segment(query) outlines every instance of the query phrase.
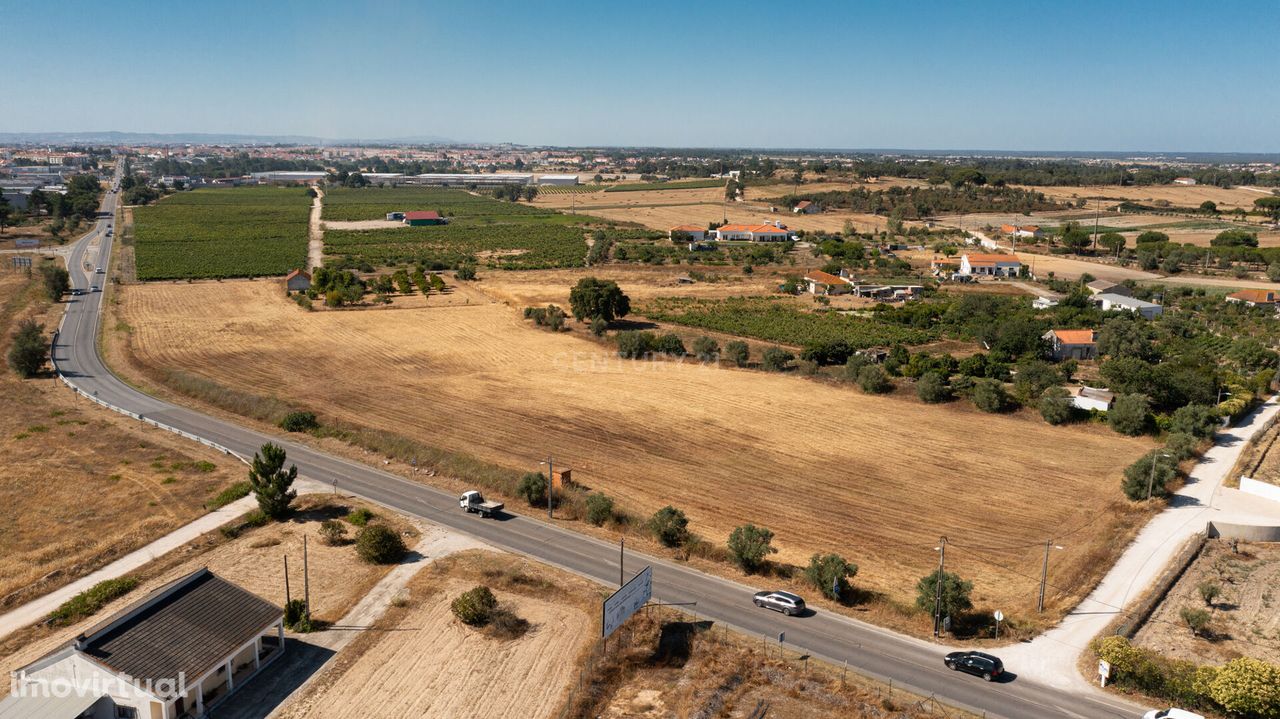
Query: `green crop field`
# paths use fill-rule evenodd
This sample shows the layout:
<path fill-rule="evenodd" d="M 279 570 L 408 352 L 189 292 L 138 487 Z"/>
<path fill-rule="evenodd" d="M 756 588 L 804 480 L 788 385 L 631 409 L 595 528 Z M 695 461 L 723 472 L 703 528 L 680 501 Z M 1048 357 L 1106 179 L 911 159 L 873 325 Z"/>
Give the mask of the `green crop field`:
<path fill-rule="evenodd" d="M 437 188 L 367 188 L 359 189 L 335 189 L 325 196 L 325 219 L 381 219 L 388 212 L 402 210 L 437 210 L 450 221 L 446 225 L 389 228 L 365 231 L 325 230 L 325 251 L 331 266 L 350 267 L 419 263 L 440 268 L 472 263 L 506 269 L 539 269 L 583 266 L 586 254 L 586 224 L 600 224 L 598 219 L 561 213 L 477 195 L 460 190 Z"/>
<path fill-rule="evenodd" d="M 539 186 L 539 195 L 580 194 L 585 194 L 600 191 L 605 189 L 604 185 L 585 184 L 583 185 L 555 185 Z"/>
<path fill-rule="evenodd" d="M 683 298 L 660 298 L 642 303 L 634 312 L 653 320 L 668 322 L 789 345 L 802 346 L 808 343 L 844 340 L 855 348 L 890 346 L 894 344 L 917 345 L 930 341 L 934 336 L 928 331 L 906 327 L 869 317 L 842 314 L 832 311 L 805 311 L 788 302 L 766 297 L 736 297 L 720 300 Z"/>
<path fill-rule="evenodd" d="M 180 193 L 164 198 L 154 205 L 135 208 L 133 212 L 137 277 L 142 280 L 213 278 L 282 275 L 295 268 L 306 267 L 310 199 L 301 188 L 247 187 L 243 188 L 204 189 Z"/>
<path fill-rule="evenodd" d="M 656 190 L 698 189 L 724 186 L 725 180 L 721 179 L 701 179 L 699 180 L 643 183 L 622 184 L 611 186 L 605 189 L 606 192 L 649 191 Z"/>

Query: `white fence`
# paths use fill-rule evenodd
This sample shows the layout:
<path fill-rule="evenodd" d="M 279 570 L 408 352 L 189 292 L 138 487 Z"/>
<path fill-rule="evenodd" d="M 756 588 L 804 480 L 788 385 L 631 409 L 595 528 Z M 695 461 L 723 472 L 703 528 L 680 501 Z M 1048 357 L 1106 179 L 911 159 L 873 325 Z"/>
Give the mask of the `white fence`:
<path fill-rule="evenodd" d="M 1240 491 L 1276 502 L 1280 502 L 1280 486 L 1262 482 L 1248 477 L 1241 477 L 1240 482 Z"/>

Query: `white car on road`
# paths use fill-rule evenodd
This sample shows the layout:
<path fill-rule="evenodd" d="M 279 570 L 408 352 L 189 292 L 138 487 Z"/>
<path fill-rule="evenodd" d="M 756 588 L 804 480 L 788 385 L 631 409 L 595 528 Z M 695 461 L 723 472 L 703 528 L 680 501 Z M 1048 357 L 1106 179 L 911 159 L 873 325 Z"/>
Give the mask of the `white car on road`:
<path fill-rule="evenodd" d="M 1143 719 L 1206 719 L 1202 715 L 1187 711 L 1175 708 L 1160 710 L 1153 710 L 1145 714 Z"/>

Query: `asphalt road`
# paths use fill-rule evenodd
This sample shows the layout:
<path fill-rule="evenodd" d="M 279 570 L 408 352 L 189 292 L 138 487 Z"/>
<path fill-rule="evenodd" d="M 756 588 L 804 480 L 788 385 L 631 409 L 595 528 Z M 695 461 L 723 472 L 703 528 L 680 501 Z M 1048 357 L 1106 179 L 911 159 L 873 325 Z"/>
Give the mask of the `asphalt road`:
<path fill-rule="evenodd" d="M 655 599 L 665 603 L 694 603 L 697 617 L 723 623 L 755 637 L 767 637 L 776 645 L 779 632 L 785 631 L 787 650 L 805 652 L 839 666 L 846 662 L 852 670 L 980 714 L 1008 719 L 1140 717 L 1142 709 L 1093 692 L 1069 692 L 1017 678 L 1018 666 L 1007 666 L 1011 680 L 988 684 L 979 678 L 948 671 L 941 661 L 947 649 L 824 611 L 801 617 L 788 617 L 752 606 L 751 598 L 755 588 L 702 573 L 673 562 L 628 551 L 625 563 L 627 576 L 651 564 Z M 473 535 L 483 541 L 574 572 L 614 587 L 619 579 L 619 547 L 538 520 L 508 513 L 503 519 L 485 519 L 460 511 L 456 497 L 369 466 L 320 452 L 281 436 L 269 435 L 143 394 L 112 375 L 97 352 L 101 292 L 72 297 L 53 352 L 56 369 L 76 387 L 111 404 L 219 444 L 242 456 L 250 456 L 267 440 L 283 445 L 303 476 L 403 512 Z M 73 247 L 67 258 L 74 289 L 106 281 L 93 268 L 107 264 L 111 243 L 104 220 Z M 117 195 L 107 194 L 103 209 L 114 211 Z"/>

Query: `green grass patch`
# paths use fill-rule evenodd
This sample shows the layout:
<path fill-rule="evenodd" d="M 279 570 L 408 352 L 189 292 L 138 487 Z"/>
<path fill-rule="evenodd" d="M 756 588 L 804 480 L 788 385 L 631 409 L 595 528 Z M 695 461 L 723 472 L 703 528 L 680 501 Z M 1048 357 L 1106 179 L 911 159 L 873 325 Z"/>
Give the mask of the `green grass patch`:
<path fill-rule="evenodd" d="M 251 484 L 247 481 L 240 481 L 222 490 L 211 499 L 205 505 L 208 510 L 213 511 L 219 509 L 248 495 L 251 490 Z"/>
<path fill-rule="evenodd" d="M 50 622 L 59 626 L 66 626 L 93 615 L 109 603 L 127 594 L 137 587 L 139 581 L 135 578 L 126 576 L 101 582 L 65 602 L 48 615 Z"/>

